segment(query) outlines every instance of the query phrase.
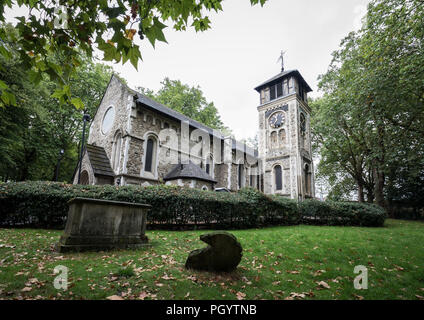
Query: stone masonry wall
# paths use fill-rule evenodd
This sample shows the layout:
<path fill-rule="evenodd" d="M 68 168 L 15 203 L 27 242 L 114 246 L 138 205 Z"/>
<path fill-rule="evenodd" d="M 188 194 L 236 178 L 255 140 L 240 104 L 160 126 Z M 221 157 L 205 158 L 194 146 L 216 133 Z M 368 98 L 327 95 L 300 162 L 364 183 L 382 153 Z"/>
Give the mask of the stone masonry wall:
<path fill-rule="evenodd" d="M 115 172 L 115 184 L 119 180 L 121 184 L 135 184 L 148 185 L 162 183 L 164 178 L 178 162 L 182 155 L 177 151 L 181 149 L 181 123 L 173 119 L 136 104 L 134 98 L 136 93 L 123 84 L 117 77 L 113 76 L 110 82 L 90 127 L 88 143 L 104 148 L 112 166 L 112 157 L 114 141 L 117 133 L 121 133 L 121 147 L 119 151 L 119 167 Z M 235 191 L 238 190 L 238 174 L 236 162 L 234 158 L 232 164 L 224 164 L 214 163 L 214 178 L 217 182 L 216 187 L 225 187 Z M 157 152 L 156 157 L 157 169 L 156 174 L 144 173 L 144 153 L 145 145 L 149 136 L 157 138 Z M 102 124 L 106 112 L 112 105 L 115 111 L 113 125 L 108 132 L 102 132 Z M 174 130 L 177 134 L 177 140 L 173 141 L 165 135 L 160 136 L 160 132 L 167 128 Z M 203 157 L 191 155 L 191 161 L 205 168 Z M 249 186 L 249 179 L 248 170 L 245 168 L 245 186 Z M 194 141 L 190 140 L 190 150 L 201 140 Z M 210 137 L 210 153 L 213 153 L 213 139 Z M 191 128 L 188 136 L 192 136 L 193 132 Z M 173 161 L 169 162 L 171 156 L 173 156 Z M 221 156 L 213 157 L 219 159 Z"/>

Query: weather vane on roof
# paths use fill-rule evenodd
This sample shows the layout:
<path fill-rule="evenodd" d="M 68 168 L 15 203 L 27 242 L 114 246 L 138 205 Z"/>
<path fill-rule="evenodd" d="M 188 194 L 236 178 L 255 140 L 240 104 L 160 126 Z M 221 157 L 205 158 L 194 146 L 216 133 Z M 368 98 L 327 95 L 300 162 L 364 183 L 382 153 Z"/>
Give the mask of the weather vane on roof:
<path fill-rule="evenodd" d="M 281 60 L 282 69 L 281 70 L 283 73 L 284 69 L 284 54 L 287 52 L 281 51 L 281 54 L 278 60 L 277 59 L 277 63 Z"/>

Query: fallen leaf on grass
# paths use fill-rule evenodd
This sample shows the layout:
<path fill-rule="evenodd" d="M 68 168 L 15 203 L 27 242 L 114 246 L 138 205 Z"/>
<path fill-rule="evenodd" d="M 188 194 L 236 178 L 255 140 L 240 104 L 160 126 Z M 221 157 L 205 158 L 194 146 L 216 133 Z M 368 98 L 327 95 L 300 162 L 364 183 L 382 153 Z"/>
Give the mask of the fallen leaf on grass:
<path fill-rule="evenodd" d="M 415 295 L 417 299 L 418 298 L 420 300 L 424 300 L 424 297 L 419 295 Z"/>
<path fill-rule="evenodd" d="M 170 278 L 166 273 L 165 275 L 161 277 L 163 280 L 175 280 L 175 278 L 171 276 Z"/>
<path fill-rule="evenodd" d="M 246 294 L 241 292 L 237 292 L 236 296 L 238 300 L 243 300 L 246 296 Z"/>
<path fill-rule="evenodd" d="M 304 299 L 306 295 L 303 293 L 299 293 L 294 292 L 290 293 L 290 296 L 285 299 L 288 300 L 292 300 L 296 298 Z"/>
<path fill-rule="evenodd" d="M 286 272 L 290 274 L 300 274 L 300 271 L 295 270 L 293 271 L 287 270 Z"/>
<path fill-rule="evenodd" d="M 145 300 L 144 299 L 149 296 L 149 294 L 145 292 L 141 292 L 139 296 L 140 301 L 141 300 Z"/>
<path fill-rule="evenodd" d="M 30 287 L 26 287 L 21 290 L 23 292 L 28 292 L 32 290 L 32 288 Z"/>
<path fill-rule="evenodd" d="M 121 296 L 115 295 L 113 295 L 106 298 L 108 300 L 124 300 Z"/>
<path fill-rule="evenodd" d="M 327 272 L 324 270 L 318 270 L 314 272 L 313 274 L 314 278 L 316 276 L 322 275 L 320 274 Z"/>
<path fill-rule="evenodd" d="M 329 284 L 324 281 L 321 281 L 316 283 L 321 287 L 328 289 L 332 288 L 330 286 Z"/>
<path fill-rule="evenodd" d="M 311 289 L 308 293 L 305 293 L 306 295 L 310 297 L 314 297 L 315 295 L 312 291 Z"/>

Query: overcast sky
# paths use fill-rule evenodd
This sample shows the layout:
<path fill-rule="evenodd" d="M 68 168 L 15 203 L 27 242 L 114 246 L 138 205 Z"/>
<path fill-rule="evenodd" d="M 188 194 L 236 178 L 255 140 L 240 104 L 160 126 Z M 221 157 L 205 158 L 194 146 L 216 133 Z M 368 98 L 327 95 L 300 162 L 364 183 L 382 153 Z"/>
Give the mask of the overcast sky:
<path fill-rule="evenodd" d="M 139 66 L 138 73 L 128 62 L 126 66 L 114 65 L 115 69 L 126 79 L 132 88 L 141 86 L 156 90 L 160 87 L 160 82 L 166 77 L 177 79 L 192 86 L 199 85 L 208 100 L 214 102 L 226 126 L 230 127 L 238 139 L 253 137 L 258 129 L 258 120 L 257 107 L 260 99 L 254 87 L 280 72 L 280 64 L 276 64 L 281 50 L 286 51 L 286 69 L 298 69 L 317 95 L 317 77 L 326 71 L 331 60 L 331 53 L 338 48 L 341 40 L 351 31 L 359 28 L 361 19 L 366 11 L 367 0 L 269 0 L 264 7 L 256 6 L 252 7 L 249 0 L 228 0 L 223 2 L 223 12 L 211 14 L 212 28 L 200 34 L 194 31 L 176 32 L 169 28 L 164 31 L 169 44 L 159 43 L 154 50 L 146 39 L 142 44 L 143 61 Z"/>
<path fill-rule="evenodd" d="M 154 50 L 147 39 L 141 42 L 143 61 L 139 66 L 138 72 L 128 63 L 124 66 L 113 64 L 114 69 L 127 80 L 131 89 L 140 86 L 156 90 L 160 88 L 160 82 L 166 77 L 177 79 L 192 86 L 200 86 L 208 101 L 214 102 L 225 125 L 231 129 L 238 139 L 253 137 L 258 129 L 257 107 L 259 102 L 259 97 L 254 87 L 279 73 L 281 68 L 277 61 L 281 50 L 285 51 L 286 69 L 298 69 L 314 91 L 312 95 L 317 96 L 317 77 L 326 71 L 331 59 L 331 53 L 338 48 L 340 42 L 349 32 L 359 28 L 361 19 L 366 11 L 367 0 L 268 0 L 264 7 L 256 6 L 252 7 L 249 0 L 226 0 L 223 4 L 223 11 L 217 14 L 211 13 L 212 29 L 199 34 L 194 31 L 177 32 L 170 28 L 164 29 L 168 44 L 158 43 Z M 7 13 L 9 17 L 16 15 L 16 11 Z"/>

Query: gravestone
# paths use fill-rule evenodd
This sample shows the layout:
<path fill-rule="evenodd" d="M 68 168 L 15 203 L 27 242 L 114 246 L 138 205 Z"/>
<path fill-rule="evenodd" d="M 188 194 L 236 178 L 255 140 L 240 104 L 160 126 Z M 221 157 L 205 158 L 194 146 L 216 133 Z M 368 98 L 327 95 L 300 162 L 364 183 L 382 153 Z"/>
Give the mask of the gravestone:
<path fill-rule="evenodd" d="M 147 213 L 151 206 L 149 205 L 123 202 L 81 198 L 76 198 L 69 201 L 69 206 L 68 217 L 64 233 L 56 247 L 59 252 L 80 251 L 94 251 L 114 249 L 136 248 L 144 245 L 148 243 L 148 239 L 145 234 Z"/>
<path fill-rule="evenodd" d="M 200 236 L 200 240 L 208 244 L 206 248 L 195 250 L 190 253 L 185 266 L 187 269 L 191 269 L 203 271 L 226 272 L 230 272 L 236 269 L 242 258 L 242 247 L 235 236 L 227 232 L 214 232 Z"/>

